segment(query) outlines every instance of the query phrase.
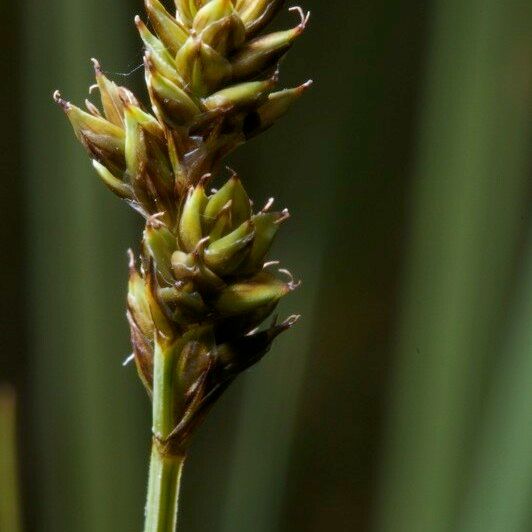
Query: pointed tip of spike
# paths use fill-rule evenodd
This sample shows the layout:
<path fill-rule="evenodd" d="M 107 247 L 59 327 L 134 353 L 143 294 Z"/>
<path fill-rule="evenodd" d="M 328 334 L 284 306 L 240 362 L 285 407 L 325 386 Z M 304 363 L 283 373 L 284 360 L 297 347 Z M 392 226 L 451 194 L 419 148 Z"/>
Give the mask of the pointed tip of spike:
<path fill-rule="evenodd" d="M 70 110 L 71 106 L 70 102 L 67 101 L 63 99 L 59 90 L 55 90 L 53 94 L 53 100 L 66 112 Z"/>
<path fill-rule="evenodd" d="M 138 31 L 141 35 L 141 38 L 143 34 L 145 35 L 150 33 L 146 25 L 142 19 L 139 15 L 135 15 L 134 19 L 134 23 Z"/>
<path fill-rule="evenodd" d="M 235 170 L 229 166 L 227 164 L 225 167 L 227 171 L 228 171 L 232 174 L 231 177 L 232 177 L 237 174 Z"/>
<path fill-rule="evenodd" d="M 260 326 L 258 326 L 256 327 L 244 335 L 247 337 L 251 337 L 255 335 L 260 332 Z"/>
<path fill-rule="evenodd" d="M 270 209 L 274 203 L 275 199 L 272 197 L 270 197 L 267 201 L 263 208 L 262 208 L 260 212 L 265 213 L 267 213 Z"/>
<path fill-rule="evenodd" d="M 99 62 L 96 58 L 91 58 L 91 62 L 92 62 L 95 73 L 97 75 L 101 74 L 102 72 L 101 64 Z"/>
<path fill-rule="evenodd" d="M 295 88 L 295 90 L 298 95 L 299 96 L 308 90 L 314 83 L 314 82 L 311 78 L 304 83 Z"/>
<path fill-rule="evenodd" d="M 263 265 L 263 269 L 266 269 L 271 267 L 280 265 L 280 261 L 278 260 L 273 260 L 271 261 L 265 262 Z"/>
<path fill-rule="evenodd" d="M 289 291 L 293 291 L 301 286 L 302 282 L 301 280 L 295 281 L 293 276 L 291 272 L 286 269 L 282 268 L 277 270 L 280 273 L 288 277 L 288 281 L 287 286 L 289 290 Z"/>
<path fill-rule="evenodd" d="M 206 247 L 210 240 L 210 236 L 207 236 L 198 241 L 195 248 L 191 254 L 197 259 L 202 260 L 204 253 Z"/>
<path fill-rule="evenodd" d="M 301 318 L 301 315 L 291 315 L 280 325 L 284 328 L 289 328 L 293 327 Z"/>
<path fill-rule="evenodd" d="M 146 222 L 147 227 L 150 228 L 157 229 L 165 225 L 164 223 L 161 219 L 165 214 L 165 212 L 159 212 L 149 216 Z"/>
<path fill-rule="evenodd" d="M 129 365 L 135 358 L 135 355 L 132 353 L 123 361 L 122 366 L 125 367 Z"/>
<path fill-rule="evenodd" d="M 89 112 L 91 114 L 94 116 L 98 116 L 100 115 L 98 110 L 94 104 L 88 99 L 85 99 L 84 104 L 85 102 L 85 106 Z"/>
<path fill-rule="evenodd" d="M 212 173 L 205 173 L 200 179 L 197 186 L 199 186 L 205 188 L 209 181 L 210 181 L 212 177 Z"/>
<path fill-rule="evenodd" d="M 282 224 L 284 222 L 289 219 L 291 215 L 290 214 L 289 210 L 286 208 L 280 213 L 279 217 L 274 223 L 278 225 Z"/>
<path fill-rule="evenodd" d="M 232 168 L 226 165 L 226 167 L 225 167 L 230 174 L 229 180 L 240 181 L 240 179 L 237 172 Z"/>
<path fill-rule="evenodd" d="M 276 314 L 273 318 L 270 326 L 269 333 L 272 340 L 278 336 L 283 332 L 289 329 L 295 325 L 300 319 L 302 315 L 292 315 L 279 324 L 278 321 L 278 315 Z"/>
<path fill-rule="evenodd" d="M 128 248 L 127 252 L 128 262 L 128 267 L 130 272 L 132 272 L 136 270 L 135 265 L 135 257 L 133 252 L 131 248 Z"/>
<path fill-rule="evenodd" d="M 310 10 L 305 14 L 304 10 L 299 6 L 294 6 L 287 9 L 291 12 L 295 12 L 299 15 L 300 19 L 300 23 L 298 27 L 299 28 L 303 30 L 304 29 L 305 29 L 309 21 L 311 14 Z"/>

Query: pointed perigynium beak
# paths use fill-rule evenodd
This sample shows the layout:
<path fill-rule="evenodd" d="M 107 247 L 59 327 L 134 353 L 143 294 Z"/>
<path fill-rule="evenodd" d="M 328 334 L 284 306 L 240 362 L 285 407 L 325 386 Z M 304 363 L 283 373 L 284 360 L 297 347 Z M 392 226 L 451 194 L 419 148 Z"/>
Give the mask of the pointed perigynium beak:
<path fill-rule="evenodd" d="M 144 45 L 144 66 L 149 105 L 143 105 L 129 90 L 109 80 L 98 61 L 93 60 L 96 82 L 90 91 L 99 94 L 99 106 L 87 99 L 85 111 L 54 94 L 105 185 L 144 216 L 146 221 L 138 265 L 130 251 L 127 314 L 132 337 L 133 354 L 141 380 L 151 396 L 161 365 L 172 368 L 170 383 L 173 393 L 171 413 L 173 429 L 170 434 L 154 433 L 159 445 L 183 449 L 210 406 L 237 375 L 259 361 L 269 349 L 274 339 L 297 321 L 297 316 L 263 328 L 262 323 L 274 312 L 281 299 L 299 286 L 286 270 L 273 271 L 276 262 L 265 262 L 281 224 L 290 217 L 287 210 L 272 211 L 272 199 L 256 213 L 241 181 L 235 173 L 217 190 L 210 190 L 211 182 L 220 174 L 221 160 L 237 147 L 272 126 L 311 85 L 310 81 L 292 89 L 278 89 L 280 62 L 305 30 L 310 16 L 297 7 L 291 9 L 300 18 L 293 28 L 268 34 L 261 33 L 282 6 L 284 0 L 175 0 L 176 17 L 158 0 L 145 0 L 148 23 L 136 16 L 135 23 Z"/>

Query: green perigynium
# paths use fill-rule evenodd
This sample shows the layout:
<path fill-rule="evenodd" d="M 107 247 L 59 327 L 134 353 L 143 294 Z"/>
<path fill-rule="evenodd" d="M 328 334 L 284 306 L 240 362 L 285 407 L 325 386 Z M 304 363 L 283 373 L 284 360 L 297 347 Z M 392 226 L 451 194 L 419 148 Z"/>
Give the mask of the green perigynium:
<path fill-rule="evenodd" d="M 272 201 L 255 211 L 239 177 L 235 173 L 217 190 L 208 191 L 212 178 L 221 172 L 221 162 L 232 150 L 271 126 L 301 95 L 311 82 L 292 89 L 276 90 L 279 62 L 305 28 L 308 18 L 300 8 L 292 8 L 301 18 L 294 28 L 264 35 L 262 31 L 283 5 L 283 0 L 175 0 L 175 17 L 157 0 L 145 0 L 150 28 L 136 16 L 135 22 L 145 47 L 144 62 L 146 83 L 151 109 L 146 108 L 132 92 L 106 78 L 97 60 L 93 60 L 102 110 L 86 100 L 87 112 L 62 99 L 58 91 L 53 96 L 63 108 L 102 181 L 146 218 L 139 264 L 131 252 L 127 309 L 135 360 L 139 374 L 152 399 L 154 448 L 148 500 L 146 530 L 173 530 L 175 526 L 175 504 L 167 489 L 180 478 L 180 467 L 175 467 L 175 458 L 184 457 L 193 429 L 201 422 L 209 408 L 239 373 L 256 363 L 268 350 L 274 338 L 295 323 L 296 317 L 258 329 L 274 311 L 280 299 L 298 286 L 286 270 L 275 271 L 276 262 L 266 262 L 268 251 L 282 223 L 289 217 L 288 211 L 272 211 Z"/>

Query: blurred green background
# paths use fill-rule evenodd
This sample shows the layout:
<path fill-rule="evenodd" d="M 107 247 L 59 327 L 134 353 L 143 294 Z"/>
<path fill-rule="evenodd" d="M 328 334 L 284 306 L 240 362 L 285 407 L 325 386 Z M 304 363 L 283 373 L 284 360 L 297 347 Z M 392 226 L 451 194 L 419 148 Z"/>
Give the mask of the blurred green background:
<path fill-rule="evenodd" d="M 270 355 L 228 391 L 198 434 L 186 467 L 180 528 L 184 532 L 526 532 L 532 530 L 532 124 L 532 3 L 519 0 L 372 0 L 348 1 L 304 0 L 313 15 L 311 26 L 284 63 L 282 82 L 287 84 L 315 78 L 315 86 L 282 123 L 231 157 L 259 204 L 272 194 L 293 213 L 273 251 L 305 283 L 283 306 L 281 314 L 302 313 L 303 321 L 278 342 Z M 138 242 L 141 221 L 102 187 L 50 95 L 58 87 L 72 101 L 82 101 L 92 80 L 89 57 L 97 57 L 111 78 L 141 90 L 140 47 L 131 19 L 143 10 L 140 0 L 0 1 L 4 51 L 0 56 L 3 127 L 0 131 L 1 278 L 0 381 L 14 384 L 18 393 L 18 437 L 23 519 L 27 531 L 73 532 L 113 532 L 141 530 L 149 446 L 149 404 L 132 368 L 120 365 L 130 350 L 125 316 L 126 248 Z M 10 532 L 5 508 L 13 508 L 6 490 L 10 400 L 1 401 L 0 530 Z M 277 24 L 290 23 L 292 17 L 283 14 Z"/>

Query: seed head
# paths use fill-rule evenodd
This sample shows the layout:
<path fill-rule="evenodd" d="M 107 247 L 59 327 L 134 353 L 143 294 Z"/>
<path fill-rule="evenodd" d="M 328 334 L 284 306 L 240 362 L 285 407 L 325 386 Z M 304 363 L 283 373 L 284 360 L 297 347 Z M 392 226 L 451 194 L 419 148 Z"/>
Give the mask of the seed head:
<path fill-rule="evenodd" d="M 130 250 L 127 307 L 134 357 L 140 378 L 151 395 L 153 387 L 155 352 L 176 361 L 175 427 L 170 438 L 182 447 L 213 401 L 239 373 L 257 362 L 269 349 L 273 339 L 296 323 L 298 316 L 260 330 L 262 322 L 274 312 L 279 301 L 299 285 L 286 269 L 273 270 L 279 263 L 266 258 L 281 225 L 289 216 L 288 210 L 273 211 L 273 197 L 256 213 L 240 178 L 233 172 L 222 186 L 208 193 L 209 183 L 219 174 L 223 159 L 236 148 L 274 124 L 311 85 L 311 80 L 295 88 L 278 90 L 280 62 L 307 27 L 310 14 L 297 7 L 289 8 L 300 18 L 293 28 L 268 34 L 261 33 L 283 5 L 283 0 L 175 0 L 175 16 L 158 0 L 145 0 L 148 23 L 135 16 L 135 23 L 145 49 L 143 61 L 149 104 L 145 106 L 132 92 L 109 79 L 97 59 L 92 59 L 96 81 L 90 92 L 99 95 L 100 107 L 86 99 L 84 110 L 63 99 L 57 90 L 53 97 L 67 115 L 77 137 L 91 157 L 94 168 L 106 186 L 144 216 L 146 220 L 139 262 Z"/>

